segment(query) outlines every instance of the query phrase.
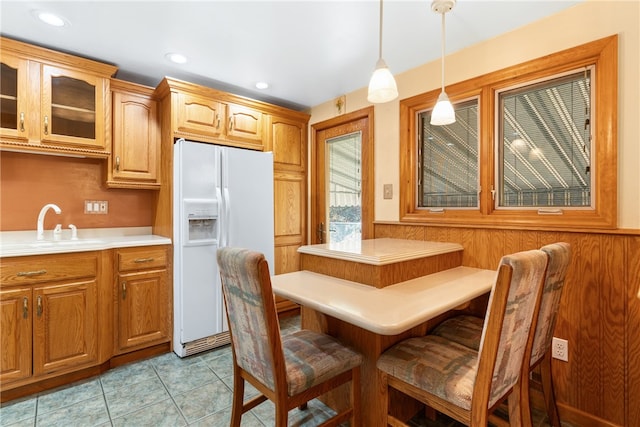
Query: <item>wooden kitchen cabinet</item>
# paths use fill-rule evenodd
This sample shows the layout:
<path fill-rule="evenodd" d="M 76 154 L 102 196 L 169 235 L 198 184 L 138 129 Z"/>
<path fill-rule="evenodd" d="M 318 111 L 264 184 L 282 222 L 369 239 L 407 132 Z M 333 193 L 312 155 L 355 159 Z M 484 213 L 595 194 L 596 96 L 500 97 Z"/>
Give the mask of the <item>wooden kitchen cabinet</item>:
<path fill-rule="evenodd" d="M 1 37 L 0 61 L 2 65 L 2 85 L 0 92 L 2 103 L 2 117 L 0 131 L 0 149 L 80 155 L 106 158 L 110 151 L 110 137 L 107 124 L 110 120 L 110 76 L 115 73 L 116 67 L 42 48 Z"/>
<path fill-rule="evenodd" d="M 256 147 L 262 148 L 263 144 L 263 113 L 255 109 L 231 103 L 227 105 L 228 116 L 227 117 L 227 123 L 226 136 L 228 140 L 237 141 L 243 141 L 252 144 L 256 144 Z"/>
<path fill-rule="evenodd" d="M 307 148 L 307 126 L 308 118 L 300 114 L 295 115 L 282 115 L 274 114 L 269 116 L 268 127 L 267 149 L 273 152 L 274 162 L 274 204 L 275 208 L 274 229 L 275 259 L 274 274 L 281 274 L 300 270 L 300 256 L 296 250 L 301 246 L 307 244 L 306 239 Z M 280 297 L 276 297 L 276 304 L 279 312 L 285 312 L 290 310 L 297 309 L 297 305 L 290 301 Z"/>
<path fill-rule="evenodd" d="M 184 134 L 187 140 L 189 135 L 197 135 L 215 138 L 223 138 L 226 124 L 226 109 L 224 104 L 209 98 L 188 93 L 177 93 L 176 120 L 176 131 Z"/>
<path fill-rule="evenodd" d="M 111 84 L 112 96 L 113 128 L 112 153 L 107 162 L 107 186 L 111 188 L 128 188 L 157 189 L 161 186 L 160 175 L 160 129 L 158 111 L 158 102 L 154 99 L 152 88 L 112 79 Z"/>
<path fill-rule="evenodd" d="M 2 341 L 3 355 L 0 359 L 0 383 L 4 389 L 7 384 L 16 385 L 94 365 L 98 362 L 98 293 L 99 259 L 96 252 L 85 253 L 4 258 L 0 266 L 0 295 L 2 310 Z"/>
<path fill-rule="evenodd" d="M 0 55 L 1 64 L 0 75 L 0 135 L 20 141 L 28 142 L 27 124 L 29 109 L 27 101 L 28 81 L 28 61 L 1 50 Z"/>
<path fill-rule="evenodd" d="M 307 165 L 307 145 L 308 117 L 306 120 L 302 117 L 291 117 L 272 115 L 269 118 L 269 135 L 267 151 L 272 151 L 274 158 L 274 166 L 275 170 L 284 171 L 290 171 L 306 173 Z"/>
<path fill-rule="evenodd" d="M 2 357 L 0 361 L 0 383 L 4 383 L 19 380 L 30 377 L 32 372 L 31 356 L 32 352 L 32 324 L 31 313 L 33 305 L 31 288 L 19 288 L 15 289 L 0 290 L 0 318 L 2 322 L 0 333 L 0 342 L 2 349 Z"/>
<path fill-rule="evenodd" d="M 57 372 L 97 362 L 97 336 L 98 332 L 97 311 L 97 284 L 96 277 L 77 280 L 71 279 L 44 286 L 34 287 L 33 328 L 33 375 L 35 376 Z"/>
<path fill-rule="evenodd" d="M 116 347 L 119 354 L 161 343 L 170 341 L 171 315 L 170 283 L 168 279 L 169 252 L 167 247 L 157 247 L 124 248 L 116 250 L 117 277 L 115 281 L 115 295 L 117 295 L 116 312 Z"/>
<path fill-rule="evenodd" d="M 264 151 L 265 139 L 266 113 L 262 108 L 265 104 L 224 92 L 170 78 L 165 78 L 156 89 L 158 98 L 163 99 L 170 110 L 168 116 L 171 122 L 171 129 L 172 137 L 257 150 Z"/>

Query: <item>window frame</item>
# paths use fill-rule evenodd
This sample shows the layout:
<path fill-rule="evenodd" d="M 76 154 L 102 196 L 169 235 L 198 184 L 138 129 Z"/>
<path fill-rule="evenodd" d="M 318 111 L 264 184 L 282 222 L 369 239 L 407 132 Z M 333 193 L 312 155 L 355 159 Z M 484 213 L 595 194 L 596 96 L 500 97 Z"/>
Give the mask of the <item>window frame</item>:
<path fill-rule="evenodd" d="M 417 112 L 433 108 L 441 89 L 417 95 L 400 101 L 400 179 L 402 190 L 400 194 L 400 222 L 410 222 L 473 225 L 503 225 L 540 228 L 612 229 L 617 227 L 618 198 L 617 183 L 618 157 L 617 136 L 618 81 L 618 36 L 614 35 L 447 86 L 446 90 L 453 104 L 479 95 L 480 178 L 479 209 L 467 210 L 445 209 L 436 213 L 417 207 L 418 152 L 417 141 L 420 130 L 417 121 Z M 497 92 L 513 86 L 542 79 L 588 65 L 596 65 L 594 104 L 595 120 L 592 138 L 592 172 L 594 176 L 594 209 L 564 209 L 561 214 L 546 214 L 532 209 L 496 209 L 492 195 L 492 187 L 496 181 L 496 136 L 499 131 L 496 112 Z"/>

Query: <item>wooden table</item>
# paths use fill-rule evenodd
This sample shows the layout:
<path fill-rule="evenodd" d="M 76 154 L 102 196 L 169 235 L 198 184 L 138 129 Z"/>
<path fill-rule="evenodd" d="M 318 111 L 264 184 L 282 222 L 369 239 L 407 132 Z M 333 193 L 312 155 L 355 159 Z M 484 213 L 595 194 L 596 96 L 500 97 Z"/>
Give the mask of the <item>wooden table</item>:
<path fill-rule="evenodd" d="M 495 271 L 460 266 L 380 288 L 309 271 L 301 271 L 272 276 L 273 291 L 276 295 L 292 300 L 302 306 L 302 327 L 330 334 L 361 352 L 365 358 L 362 367 L 362 391 L 363 425 L 369 427 L 384 426 L 385 409 L 379 402 L 381 394 L 385 392 L 379 384 L 376 362 L 381 353 L 397 342 L 410 337 L 424 335 L 448 313 L 489 292 L 495 280 Z M 343 391 L 328 397 L 325 402 L 335 408 L 348 400 Z"/>

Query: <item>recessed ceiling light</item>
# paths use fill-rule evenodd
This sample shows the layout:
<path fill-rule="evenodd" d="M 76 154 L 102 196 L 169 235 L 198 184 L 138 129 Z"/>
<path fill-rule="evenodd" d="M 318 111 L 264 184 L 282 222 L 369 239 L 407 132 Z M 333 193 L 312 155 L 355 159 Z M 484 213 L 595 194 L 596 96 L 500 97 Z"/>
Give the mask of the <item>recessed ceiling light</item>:
<path fill-rule="evenodd" d="M 179 64 L 183 64 L 187 62 L 187 58 L 183 55 L 178 53 L 167 53 L 165 56 L 168 60 L 174 63 Z"/>
<path fill-rule="evenodd" d="M 269 86 L 269 84 L 265 82 L 258 82 L 255 84 L 256 88 L 263 90 L 263 89 L 267 89 Z"/>
<path fill-rule="evenodd" d="M 57 27 L 63 27 L 69 25 L 68 21 L 60 16 L 50 12 L 39 10 L 35 10 L 31 13 L 39 20 L 49 25 Z"/>

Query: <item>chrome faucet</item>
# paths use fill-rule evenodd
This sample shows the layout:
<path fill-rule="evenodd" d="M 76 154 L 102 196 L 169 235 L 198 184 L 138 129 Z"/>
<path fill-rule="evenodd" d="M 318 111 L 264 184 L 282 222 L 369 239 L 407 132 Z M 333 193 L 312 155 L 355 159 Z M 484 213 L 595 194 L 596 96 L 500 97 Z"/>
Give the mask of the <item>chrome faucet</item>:
<path fill-rule="evenodd" d="M 57 214 L 61 214 L 61 209 L 57 205 L 53 204 L 46 204 L 40 211 L 37 222 L 37 240 L 44 240 L 44 228 L 43 224 L 44 222 L 44 218 L 46 214 L 49 209 L 53 209 Z"/>

